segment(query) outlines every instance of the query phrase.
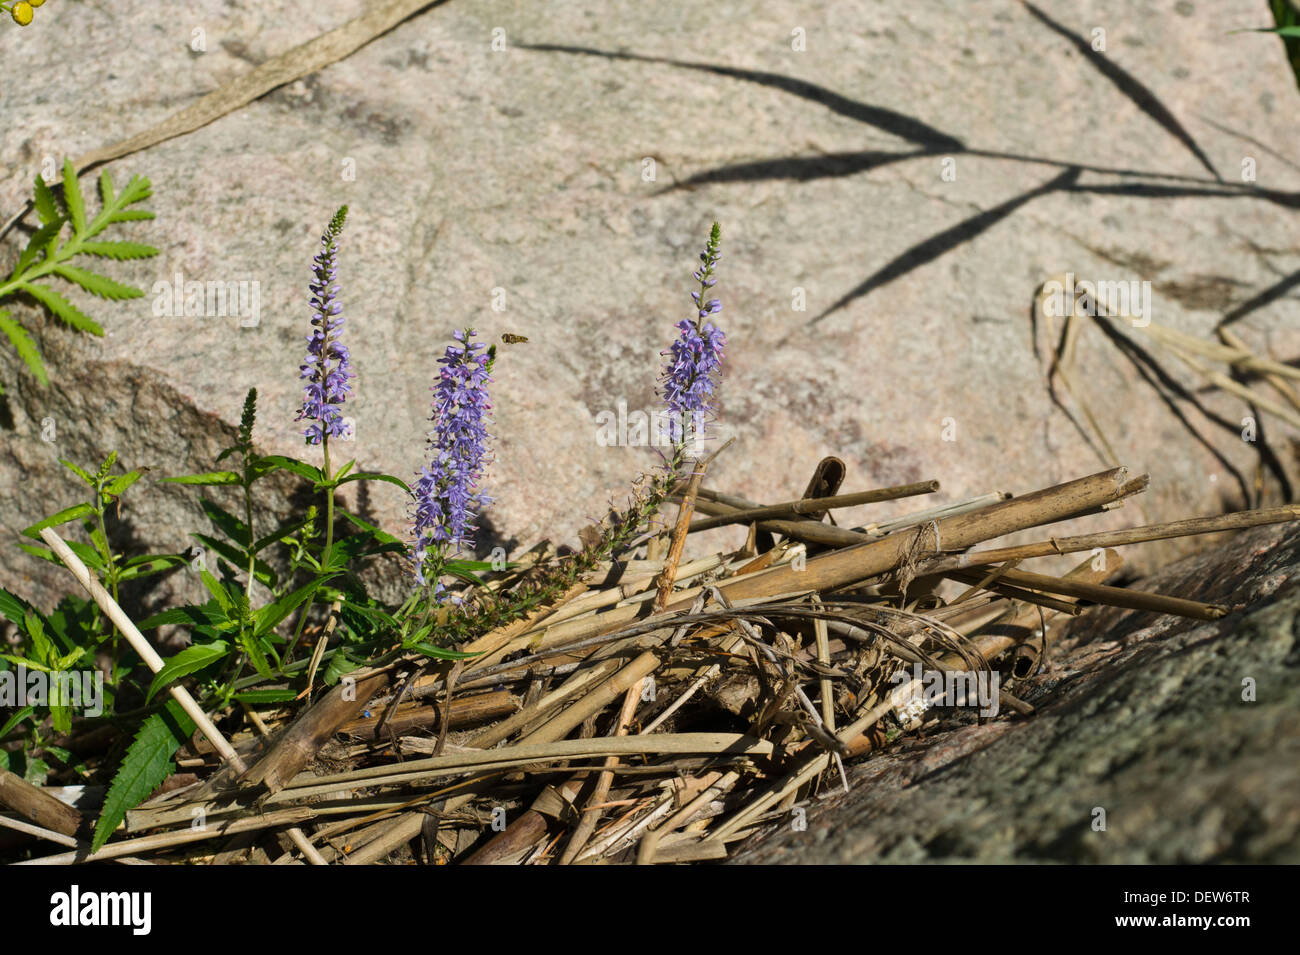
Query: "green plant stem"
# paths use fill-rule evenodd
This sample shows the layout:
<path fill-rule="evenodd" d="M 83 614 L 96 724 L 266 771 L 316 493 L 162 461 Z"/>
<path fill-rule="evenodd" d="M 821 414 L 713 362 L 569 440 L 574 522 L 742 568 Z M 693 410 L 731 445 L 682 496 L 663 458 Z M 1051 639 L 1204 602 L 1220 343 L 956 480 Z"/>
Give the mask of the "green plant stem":
<path fill-rule="evenodd" d="M 323 462 L 322 475 L 324 479 L 326 496 L 326 540 L 322 558 L 322 564 L 328 562 L 330 551 L 332 547 L 334 520 L 334 489 L 331 484 L 329 445 L 329 434 L 322 434 Z"/>

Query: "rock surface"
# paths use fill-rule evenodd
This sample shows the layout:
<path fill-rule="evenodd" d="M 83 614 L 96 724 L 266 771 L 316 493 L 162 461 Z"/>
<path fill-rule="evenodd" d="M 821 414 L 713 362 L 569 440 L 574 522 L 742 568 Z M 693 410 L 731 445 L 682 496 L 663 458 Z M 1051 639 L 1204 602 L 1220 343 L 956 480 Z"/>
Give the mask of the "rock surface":
<path fill-rule="evenodd" d="M 754 838 L 734 860 L 745 863 L 983 862 L 1092 863 L 1300 863 L 1300 531 L 1264 528 L 1243 534 L 1230 544 L 1188 557 L 1138 586 L 1145 589 L 1219 602 L 1241 609 L 1212 624 L 1095 607 L 1069 623 L 1044 671 L 1016 692 L 1038 709 L 1034 716 L 944 730 L 890 749 L 850 769 L 851 792 L 837 789 L 807 809 L 807 831 L 795 832 L 787 824 Z M 1243 701 L 1243 680 L 1254 680 L 1256 701 Z M 1104 808 L 1106 831 L 1093 831 L 1094 812 Z"/>
<path fill-rule="evenodd" d="M 149 175 L 158 219 L 130 230 L 163 254 L 107 270 L 147 290 L 172 279 L 258 282 L 261 321 L 245 328 L 236 316 L 158 317 L 153 294 L 126 304 L 76 300 L 107 328 L 105 339 L 74 336 L 22 303 L 14 312 L 37 331 L 55 382 L 44 390 L 0 347 L 0 525 L 5 536 L 80 498 L 56 459 L 99 460 L 110 449 L 161 474 L 211 469 L 251 385 L 263 395 L 258 438 L 266 452 L 304 454 L 294 421 L 307 322 L 308 264 L 329 215 L 344 201 L 352 208 L 340 262 L 349 343 L 359 372 L 353 449 L 363 466 L 409 476 L 420 462 L 435 361 L 453 328 L 474 323 L 490 341 L 509 330 L 531 340 L 504 351 L 495 388 L 497 449 L 487 546 L 567 539 L 655 457 L 647 448 L 598 447 L 594 419 L 601 410 L 653 408 L 655 380 L 711 220 L 723 223 L 722 323 L 730 339 L 720 421 L 738 440 L 710 472 L 717 486 L 765 502 L 799 494 L 819 457 L 835 452 L 850 464 L 846 490 L 939 477 L 947 501 L 1001 489 L 1020 492 L 1102 469 L 1069 395 L 1054 404 L 1044 377 L 1052 335 L 1029 319 L 1034 289 L 1053 274 L 1152 283 L 1154 321 L 1202 335 L 1226 317 L 1253 347 L 1282 361 L 1300 356 L 1294 212 L 1300 180 L 1295 84 L 1274 38 L 1225 32 L 1264 23 L 1260 3 L 1039 2 L 1034 8 L 992 0 L 722 4 L 525 5 L 451 2 L 433 5 L 339 63 L 287 85 L 205 128 L 109 164 L 114 176 Z M 141 0 L 48 5 L 31 28 L 0 30 L 5 74 L 27 80 L 0 85 L 0 211 L 16 211 L 45 159 L 80 154 L 148 127 L 255 65 L 356 15 L 356 4 L 333 0 L 262 5 L 199 0 L 164 16 Z M 1073 372 L 1121 462 L 1156 479 L 1137 512 L 1090 520 L 1090 529 L 1215 512 L 1254 499 L 1261 445 L 1241 441 L 1242 400 L 1210 391 L 1173 359 L 1159 358 L 1162 377 L 1088 327 Z M 203 521 L 194 496 L 149 485 L 127 501 L 129 541 L 170 550 Z M 45 604 L 67 588 L 63 580 L 6 544 L 0 583 Z M 404 525 L 401 493 L 385 485 L 369 507 L 393 531 Z M 1265 427 L 1277 468 L 1295 474 L 1288 427 Z M 1269 503 L 1290 491 L 1265 467 L 1260 487 Z M 1113 334 L 1150 350 L 1145 334 L 1120 321 Z M 906 502 L 871 510 L 871 520 L 916 506 Z M 1254 159 L 1259 183 L 1241 183 L 1244 160 Z M 1090 52 L 1096 28 L 1105 30 L 1105 54 Z"/>

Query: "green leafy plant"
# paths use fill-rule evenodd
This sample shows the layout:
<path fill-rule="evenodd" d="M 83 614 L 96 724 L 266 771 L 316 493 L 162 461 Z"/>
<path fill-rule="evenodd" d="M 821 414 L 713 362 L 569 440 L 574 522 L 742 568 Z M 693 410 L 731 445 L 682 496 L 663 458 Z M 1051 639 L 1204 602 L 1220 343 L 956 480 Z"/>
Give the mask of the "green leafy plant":
<path fill-rule="evenodd" d="M 115 627 L 92 601 L 68 597 L 48 616 L 0 590 L 0 614 L 19 629 L 15 652 L 0 656 L 0 667 L 20 664 L 55 671 L 94 666 L 100 651 L 109 651 L 112 705 L 107 717 L 134 736 L 115 772 L 92 840 L 96 850 L 111 838 L 127 813 L 175 772 L 173 757 L 196 729 L 166 692 L 182 684 L 216 720 L 233 707 L 281 706 L 309 697 L 317 681 L 334 685 L 350 670 L 417 654 L 436 661 L 459 661 L 474 655 L 456 648 L 553 600 L 603 562 L 635 548 L 678 483 L 687 460 L 685 432 L 676 430 L 662 467 L 635 483 L 628 506 L 612 511 L 584 541 L 584 548 L 511 579 L 488 579 L 517 565 L 473 560 L 472 521 L 487 498 L 475 490 L 488 439 L 483 414 L 491 407 L 482 386 L 496 363 L 496 351 L 470 345 L 473 330 L 465 329 L 447 350 L 433 412 L 441 434 L 414 488 L 390 474 L 357 470 L 355 459 L 331 469 L 328 439 L 352 437 L 340 410 L 353 374 L 339 336 L 342 320 L 334 272 L 338 240 L 346 209 L 332 219 L 313 269 L 313 330 L 304 367 L 306 441 L 321 446 L 322 465 L 256 450 L 257 390 L 248 391 L 234 441 L 213 460 L 214 470 L 166 477 L 160 483 L 194 488 L 209 526 L 191 531 L 194 546 L 185 553 L 122 554 L 111 545 L 110 531 L 124 494 L 146 477 L 146 467 L 123 471 L 114 452 L 96 470 L 61 462 L 89 491 L 87 499 L 30 526 L 24 533 L 39 540 L 42 529 L 78 525 L 85 539 L 67 533 L 67 544 L 117 600 L 122 583 L 171 571 L 194 574 L 205 595 L 201 601 L 173 606 L 138 622 L 141 631 L 180 627 L 190 639 L 153 673 L 127 645 L 119 649 Z M 125 298 L 125 288 L 66 265 L 71 256 L 88 252 L 130 259 L 153 251 L 94 239 L 106 224 L 132 214 L 124 208 L 147 194 L 147 183 L 116 195 L 104 179 L 105 212 L 88 223 L 69 165 L 64 184 L 66 217 L 38 180 L 42 223 L 10 285 L 64 310 L 72 307 L 39 282 L 51 274 Z M 373 524 L 335 500 L 340 489 L 358 481 L 395 486 L 424 508 L 425 549 L 438 551 L 426 574 L 398 606 L 371 593 L 374 564 L 396 556 L 420 570 L 415 547 Z M 720 306 L 701 297 L 712 286 L 718 236 L 716 226 L 697 278 L 696 321 L 681 323 L 663 379 L 670 409 L 702 417 L 708 413 L 721 359 L 722 334 L 707 320 Z M 48 772 L 85 771 L 46 729 L 67 734 L 74 716 L 60 699 L 50 707 L 26 706 L 0 727 L 0 741 L 21 733 L 23 773 L 41 781 Z M 259 527 L 257 499 L 273 475 L 321 502 Z M 46 546 L 21 544 L 32 557 L 58 560 Z M 72 238 L 56 244 L 65 219 L 72 224 Z M 442 523 L 451 512 L 460 515 L 456 527 Z"/>
<path fill-rule="evenodd" d="M 1277 35 L 1282 41 L 1288 62 L 1296 79 L 1297 84 L 1300 88 L 1300 13 L 1290 0 L 1269 0 L 1270 10 L 1275 26 L 1270 28 L 1255 28 L 1229 31 L 1233 33 L 1249 32 L 1268 33 Z"/>
<path fill-rule="evenodd" d="M 0 300 L 20 294 L 27 295 L 74 329 L 102 337 L 103 329 L 46 281 L 54 277 L 69 282 L 100 298 L 119 301 L 143 296 L 143 291 L 101 275 L 73 261 L 84 261 L 85 257 L 124 260 L 148 258 L 158 254 L 157 248 L 130 241 L 102 239 L 102 234 L 118 223 L 155 218 L 153 212 L 133 207 L 152 195 L 149 180 L 135 175 L 118 193 L 106 169 L 99 178 L 101 205 L 99 213 L 90 219 L 72 161 L 64 160 L 61 198 L 37 175 L 33 202 L 40 224 L 30 238 L 8 277 L 0 285 Z M 48 385 L 48 374 L 32 336 L 9 312 L 0 308 L 0 330 L 41 385 Z"/>

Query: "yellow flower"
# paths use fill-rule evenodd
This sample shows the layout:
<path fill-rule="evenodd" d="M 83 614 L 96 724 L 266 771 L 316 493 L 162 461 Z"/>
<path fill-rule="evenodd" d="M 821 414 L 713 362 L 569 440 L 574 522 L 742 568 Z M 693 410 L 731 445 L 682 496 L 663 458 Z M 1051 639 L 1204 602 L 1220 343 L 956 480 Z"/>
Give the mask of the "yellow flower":
<path fill-rule="evenodd" d="M 27 1 L 31 7 L 38 7 L 42 6 L 45 0 L 27 0 Z"/>
<path fill-rule="evenodd" d="M 27 0 L 21 0 L 13 6 L 11 13 L 13 19 L 18 25 L 23 26 L 29 25 L 32 21 L 33 17 L 33 5 Z M 39 0 L 39 2 L 44 2 L 44 0 Z"/>

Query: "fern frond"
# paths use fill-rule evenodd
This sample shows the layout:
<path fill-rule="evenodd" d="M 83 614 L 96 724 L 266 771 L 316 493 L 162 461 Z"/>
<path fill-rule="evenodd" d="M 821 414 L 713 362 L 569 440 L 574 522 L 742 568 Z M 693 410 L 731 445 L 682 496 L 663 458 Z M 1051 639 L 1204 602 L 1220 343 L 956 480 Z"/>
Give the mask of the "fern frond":
<path fill-rule="evenodd" d="M 65 159 L 63 169 L 63 193 L 64 203 L 68 211 L 75 235 L 80 236 L 85 233 L 86 227 L 85 207 L 83 198 L 75 169 L 70 159 Z"/>
<path fill-rule="evenodd" d="M 43 387 L 48 385 L 48 377 L 36 345 L 25 329 L 9 316 L 8 312 L 0 311 L 0 332 L 4 333 L 18 354 Z"/>
<path fill-rule="evenodd" d="M 158 249 L 144 244 L 126 241 L 109 241 L 98 240 L 82 242 L 81 251 L 90 255 L 118 260 L 125 260 L 149 258 L 160 254 Z"/>
<path fill-rule="evenodd" d="M 66 323 L 77 329 L 99 336 L 103 335 L 102 328 L 53 289 L 47 286 L 34 283 L 24 282 L 19 286 Z"/>
<path fill-rule="evenodd" d="M 143 291 L 81 268 L 67 265 L 61 265 L 54 268 L 54 273 L 65 279 L 78 285 L 90 293 L 100 297 L 115 300 L 133 299 L 143 296 Z"/>

